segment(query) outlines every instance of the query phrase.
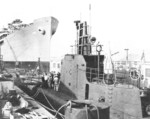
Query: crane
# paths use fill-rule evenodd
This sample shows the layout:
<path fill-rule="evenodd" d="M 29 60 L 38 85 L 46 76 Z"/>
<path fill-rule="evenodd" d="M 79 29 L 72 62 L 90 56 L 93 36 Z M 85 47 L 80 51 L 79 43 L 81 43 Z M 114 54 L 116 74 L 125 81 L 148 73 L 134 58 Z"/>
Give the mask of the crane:
<path fill-rule="evenodd" d="M 6 39 L 8 44 L 12 52 L 16 62 L 15 66 L 16 64 L 16 67 L 19 63 L 17 59 L 17 57 L 12 47 L 7 38 Z"/>

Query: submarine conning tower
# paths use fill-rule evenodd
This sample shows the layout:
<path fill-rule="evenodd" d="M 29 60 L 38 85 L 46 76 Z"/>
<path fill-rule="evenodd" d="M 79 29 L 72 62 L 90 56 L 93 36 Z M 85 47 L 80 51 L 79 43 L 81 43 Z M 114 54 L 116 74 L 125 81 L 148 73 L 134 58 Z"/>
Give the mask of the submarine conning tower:
<path fill-rule="evenodd" d="M 62 59 L 61 74 L 60 84 L 59 86 L 60 92 L 64 93 L 70 97 L 70 99 L 75 100 L 76 100 L 81 103 L 82 102 L 86 103 L 86 101 L 88 101 L 92 104 L 93 104 L 100 109 L 96 110 L 98 115 L 98 110 L 100 111 L 100 118 L 96 117 L 94 117 L 96 114 L 93 115 L 92 119 L 96 118 L 100 119 L 109 119 L 109 107 L 108 103 L 102 102 L 98 102 L 98 98 L 93 96 L 96 92 L 94 89 L 96 88 L 99 89 L 95 85 L 89 86 L 92 84 L 90 84 L 94 78 L 98 77 L 99 74 L 103 74 L 103 66 L 104 56 L 102 55 L 93 55 L 92 52 L 92 45 L 96 40 L 96 38 L 95 37 L 91 37 L 90 30 L 90 29 L 86 22 L 75 21 L 77 32 L 77 38 L 75 46 L 75 54 L 66 54 L 63 60 Z M 101 75 L 101 79 L 96 79 L 99 80 L 99 82 L 103 79 L 103 75 Z M 76 116 L 77 115 L 74 115 L 74 119 Z M 89 119 L 92 117 L 88 116 Z M 99 56 L 99 61 L 98 59 Z M 98 69 L 99 66 L 99 71 Z"/>
<path fill-rule="evenodd" d="M 104 59 L 104 55 L 102 55 L 100 54 L 102 50 L 102 45 L 99 45 L 99 42 L 95 47 L 94 44 L 96 40 L 96 38 L 94 37 L 92 37 L 91 32 L 91 26 L 88 25 L 86 21 L 82 22 L 78 20 L 76 21 L 74 21 L 74 22 L 76 26 L 77 32 L 76 49 L 76 53 L 77 55 L 81 55 L 83 56 L 85 61 L 86 61 L 86 72 L 89 72 L 90 71 L 90 74 L 87 73 L 86 73 L 88 81 L 92 81 L 93 76 L 94 77 L 97 77 L 97 80 L 101 80 L 105 77 L 103 77 L 104 69 L 104 64 L 103 66 Z M 95 76 L 91 75 L 91 74 L 95 74 L 93 75 Z M 91 76 L 89 79 L 89 75 Z M 92 70 L 94 71 L 91 72 L 91 70 Z M 96 48 L 95 49 L 95 50 L 92 49 Z"/>
<path fill-rule="evenodd" d="M 74 98 L 79 99 L 90 99 L 90 94 L 89 83 L 94 81 L 98 82 L 102 82 L 104 75 L 104 64 L 103 66 L 104 59 L 104 55 L 101 55 L 93 54 L 92 47 L 94 48 L 94 46 L 93 45 L 96 40 L 96 38 L 95 37 L 91 37 L 89 25 L 88 27 L 87 22 L 75 21 L 75 23 L 77 31 L 77 38 L 75 48 L 76 50 L 75 54 L 66 54 L 63 60 L 62 59 L 61 74 L 61 81 L 62 85 L 60 85 L 59 89 L 61 89 L 61 91 L 67 94 L 68 94 Z"/>

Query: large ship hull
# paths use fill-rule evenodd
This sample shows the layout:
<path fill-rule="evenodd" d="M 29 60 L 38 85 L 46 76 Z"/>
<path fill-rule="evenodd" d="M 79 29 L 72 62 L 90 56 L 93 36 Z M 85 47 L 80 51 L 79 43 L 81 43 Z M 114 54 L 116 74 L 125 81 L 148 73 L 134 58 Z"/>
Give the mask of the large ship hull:
<path fill-rule="evenodd" d="M 58 20 L 53 17 L 46 17 L 44 18 L 36 19 L 35 21 L 28 26 L 19 30 L 16 30 L 12 33 L 6 37 L 4 39 L 4 43 L 1 47 L 1 53 L 3 56 L 3 60 L 8 63 L 7 64 L 7 66 L 10 66 L 10 64 L 8 65 L 10 62 L 12 67 L 13 63 L 14 62 L 22 62 L 25 64 L 26 64 L 25 62 L 31 63 L 32 62 L 37 62 L 40 57 L 40 60 L 46 63 L 49 63 L 50 59 L 50 44 L 52 35 L 54 34 L 57 28 L 58 22 Z M 30 66 L 33 64 L 29 65 Z"/>

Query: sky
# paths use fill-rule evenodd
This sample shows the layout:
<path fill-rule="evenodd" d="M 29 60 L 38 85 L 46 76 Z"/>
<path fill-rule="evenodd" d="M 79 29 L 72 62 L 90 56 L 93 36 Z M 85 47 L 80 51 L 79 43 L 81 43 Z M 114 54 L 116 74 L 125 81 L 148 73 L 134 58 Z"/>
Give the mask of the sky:
<path fill-rule="evenodd" d="M 141 54 L 143 51 L 148 53 L 150 50 L 149 44 L 150 44 L 150 0 L 5 0 L 1 1 L 0 14 L 0 28 L 7 26 L 7 24 L 17 18 L 21 19 L 25 23 L 31 23 L 35 19 L 43 17 L 52 16 L 58 19 L 59 21 L 58 27 L 56 32 L 51 40 L 51 56 L 56 57 L 62 56 L 65 54 L 73 52 L 70 46 L 75 44 L 76 36 L 76 28 L 74 22 L 76 20 L 87 21 L 92 27 L 91 31 L 93 36 L 97 39 L 96 43 L 99 42 L 103 45 L 103 53 L 110 48 L 112 53 L 117 52 L 121 55 L 126 55 L 126 51 L 123 49 L 129 49 L 129 53 L 137 53 Z M 89 11 L 89 4 L 91 4 L 91 11 Z"/>

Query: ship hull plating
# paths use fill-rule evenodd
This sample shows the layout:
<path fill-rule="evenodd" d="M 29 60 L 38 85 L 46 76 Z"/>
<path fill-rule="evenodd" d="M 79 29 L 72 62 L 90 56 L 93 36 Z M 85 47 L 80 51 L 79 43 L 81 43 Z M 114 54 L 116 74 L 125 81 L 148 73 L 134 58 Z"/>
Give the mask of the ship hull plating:
<path fill-rule="evenodd" d="M 12 33 L 6 37 L 4 39 L 4 43 L 1 48 L 1 53 L 3 56 L 3 60 L 7 62 L 7 63 L 10 62 L 34 62 L 38 61 L 38 59 L 39 57 L 41 61 L 45 62 L 49 62 L 50 60 L 50 48 L 51 38 L 52 36 L 55 32 L 57 28 L 58 23 L 57 19 L 56 19 L 52 17 L 44 17 L 46 18 L 41 18 L 36 20 L 28 26 L 20 30 L 16 30 Z"/>

